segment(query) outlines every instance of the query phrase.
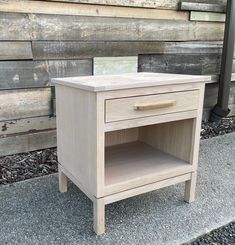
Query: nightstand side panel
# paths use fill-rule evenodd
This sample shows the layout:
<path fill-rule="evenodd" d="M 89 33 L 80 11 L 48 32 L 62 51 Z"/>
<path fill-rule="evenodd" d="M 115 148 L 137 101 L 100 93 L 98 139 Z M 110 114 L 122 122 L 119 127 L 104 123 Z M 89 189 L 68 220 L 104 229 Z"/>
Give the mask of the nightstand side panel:
<path fill-rule="evenodd" d="M 104 142 L 102 128 L 96 122 L 103 120 L 97 109 L 97 94 L 92 92 L 82 90 L 61 85 L 56 85 L 56 106 L 57 135 L 58 157 L 59 163 L 72 180 L 89 196 L 97 196 L 102 195 L 103 173 L 102 162 L 104 158 Z"/>

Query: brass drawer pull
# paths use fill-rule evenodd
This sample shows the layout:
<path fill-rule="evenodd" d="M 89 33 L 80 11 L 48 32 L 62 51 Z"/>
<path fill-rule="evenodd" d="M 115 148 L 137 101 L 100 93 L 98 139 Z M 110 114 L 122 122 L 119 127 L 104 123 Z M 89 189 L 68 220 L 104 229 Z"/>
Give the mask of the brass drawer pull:
<path fill-rule="evenodd" d="M 175 105 L 176 103 L 176 101 L 172 100 L 168 100 L 170 101 L 165 101 L 154 103 L 145 103 L 134 105 L 134 109 L 139 111 L 142 110 L 146 110 L 159 109 L 171 107 Z"/>

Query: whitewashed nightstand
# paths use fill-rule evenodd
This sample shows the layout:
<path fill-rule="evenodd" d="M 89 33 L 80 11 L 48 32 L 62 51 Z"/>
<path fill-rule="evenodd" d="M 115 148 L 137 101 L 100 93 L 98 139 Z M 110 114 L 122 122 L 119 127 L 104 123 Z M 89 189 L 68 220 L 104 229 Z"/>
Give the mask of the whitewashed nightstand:
<path fill-rule="evenodd" d="M 135 74 L 104 76 L 61 78 L 54 79 L 56 90 L 57 127 L 58 156 L 59 166 L 59 187 L 61 192 L 67 192 L 67 177 L 75 184 L 94 202 L 94 229 L 97 234 L 102 234 L 105 230 L 105 205 L 127 198 L 181 182 L 186 182 L 185 193 L 185 201 L 190 202 L 194 201 L 200 135 L 200 131 L 203 103 L 205 82 L 210 80 L 210 76 L 195 76 L 170 74 L 139 73 Z"/>

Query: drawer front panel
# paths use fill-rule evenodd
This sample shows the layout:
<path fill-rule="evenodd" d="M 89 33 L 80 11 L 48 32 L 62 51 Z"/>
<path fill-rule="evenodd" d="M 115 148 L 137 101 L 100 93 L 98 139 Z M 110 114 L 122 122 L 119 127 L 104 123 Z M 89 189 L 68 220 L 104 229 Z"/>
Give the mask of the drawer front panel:
<path fill-rule="evenodd" d="M 193 91 L 180 92 L 163 94 L 158 94 L 143 96 L 139 96 L 124 98 L 112 99 L 106 100 L 106 106 L 105 104 L 106 109 L 105 122 L 112 122 L 137 118 L 146 117 L 177 112 L 194 110 L 198 109 L 199 101 L 199 90 L 195 90 Z"/>

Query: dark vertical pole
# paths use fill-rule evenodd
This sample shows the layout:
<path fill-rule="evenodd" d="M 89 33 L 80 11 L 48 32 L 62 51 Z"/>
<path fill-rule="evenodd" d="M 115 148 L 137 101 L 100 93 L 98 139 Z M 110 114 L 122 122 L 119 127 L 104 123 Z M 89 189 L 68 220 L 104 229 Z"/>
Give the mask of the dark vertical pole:
<path fill-rule="evenodd" d="M 228 115 L 230 111 L 228 107 L 228 103 L 230 91 L 231 76 L 232 72 L 233 60 L 234 50 L 235 28 L 235 0 L 228 0 L 227 3 L 226 19 L 225 30 L 223 50 L 222 57 L 221 69 L 221 73 L 219 83 L 219 89 L 217 103 L 211 112 L 210 119 L 211 122 L 219 122 L 222 118 L 227 116 Z"/>
<path fill-rule="evenodd" d="M 55 115 L 55 85 L 54 85 L 52 86 L 51 87 L 51 112 L 50 117 L 56 116 Z"/>

